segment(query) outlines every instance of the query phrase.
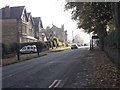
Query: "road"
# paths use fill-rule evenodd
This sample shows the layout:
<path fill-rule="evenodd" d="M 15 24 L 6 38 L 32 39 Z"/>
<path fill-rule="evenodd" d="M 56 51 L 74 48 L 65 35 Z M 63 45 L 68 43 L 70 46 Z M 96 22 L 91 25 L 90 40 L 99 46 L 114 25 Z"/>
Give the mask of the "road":
<path fill-rule="evenodd" d="M 77 72 L 77 68 L 85 62 L 82 62 L 83 58 L 87 58 L 86 56 L 89 50 L 89 47 L 85 47 L 83 48 L 66 50 L 64 51 L 52 53 L 48 55 L 22 62 L 6 66 L 5 65 L 2 69 L 2 82 L 3 88 L 49 88 L 57 86 L 61 87 L 70 86 L 66 84 L 69 84 L 71 82 L 70 78 L 71 78 L 73 74 Z"/>

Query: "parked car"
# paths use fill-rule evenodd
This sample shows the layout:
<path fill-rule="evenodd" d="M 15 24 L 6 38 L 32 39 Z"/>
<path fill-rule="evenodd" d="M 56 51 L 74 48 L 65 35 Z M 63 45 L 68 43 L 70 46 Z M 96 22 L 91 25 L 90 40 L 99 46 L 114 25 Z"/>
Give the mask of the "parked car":
<path fill-rule="evenodd" d="M 78 49 L 78 45 L 77 44 L 73 44 L 72 46 L 71 44 L 71 49 Z"/>
<path fill-rule="evenodd" d="M 78 44 L 76 44 L 80 47 L 82 45 Z"/>
<path fill-rule="evenodd" d="M 37 51 L 36 45 L 30 45 L 22 47 L 22 49 L 20 49 L 20 53 L 36 53 Z"/>

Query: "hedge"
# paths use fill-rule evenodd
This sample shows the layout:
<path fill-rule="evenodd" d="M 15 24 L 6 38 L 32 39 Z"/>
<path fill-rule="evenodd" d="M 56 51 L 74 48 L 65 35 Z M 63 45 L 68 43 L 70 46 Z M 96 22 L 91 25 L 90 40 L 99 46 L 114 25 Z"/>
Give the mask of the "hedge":
<path fill-rule="evenodd" d="M 64 45 L 63 44 L 63 43 L 58 41 L 57 38 L 55 38 L 51 41 L 42 42 L 38 41 L 40 42 L 35 42 L 21 43 L 1 43 L 2 47 L 2 55 L 3 57 L 8 55 L 11 54 L 17 54 L 18 56 L 19 49 L 20 49 L 25 46 L 30 45 L 36 45 L 38 52 L 38 56 L 40 51 L 41 52 L 44 48 L 45 49 L 56 47 Z"/>
<path fill-rule="evenodd" d="M 27 43 L 20 43 L 20 48 L 24 47 L 22 46 L 32 45 L 36 45 L 36 46 L 39 51 L 43 51 L 41 50 L 47 47 L 46 46 L 44 42 L 31 42 Z"/>
<path fill-rule="evenodd" d="M 19 43 L 21 44 L 17 43 L 1 43 L 2 47 L 2 57 L 4 57 L 10 54 L 16 54 L 18 50 L 25 46 L 30 45 L 36 45 L 38 52 L 38 53 L 42 51 L 44 49 L 46 49 L 50 47 L 51 46 L 50 41 L 48 45 L 48 42 L 30 42 L 28 43 Z M 49 46 L 49 44 L 50 44 L 50 45 Z"/>
<path fill-rule="evenodd" d="M 19 45 L 18 43 L 2 43 L 2 54 L 3 58 L 5 55 L 12 54 L 16 53 L 18 49 Z"/>
<path fill-rule="evenodd" d="M 53 47 L 53 43 L 50 41 L 46 41 L 45 44 L 46 44 L 48 48 L 52 48 Z"/>
<path fill-rule="evenodd" d="M 2 47 L 2 56 L 5 56 L 9 54 L 17 53 L 18 49 L 20 49 L 25 46 L 30 45 L 36 45 L 38 52 L 40 52 L 44 49 L 53 48 L 51 47 L 56 47 L 57 44 L 55 40 L 51 41 L 41 42 L 34 42 L 22 43 L 18 44 L 20 43 L 1 43 Z"/>

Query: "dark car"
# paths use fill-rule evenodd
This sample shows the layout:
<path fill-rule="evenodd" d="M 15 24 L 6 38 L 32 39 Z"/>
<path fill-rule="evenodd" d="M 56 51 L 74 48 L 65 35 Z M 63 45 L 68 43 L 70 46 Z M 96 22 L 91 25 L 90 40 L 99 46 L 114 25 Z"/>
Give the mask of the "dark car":
<path fill-rule="evenodd" d="M 73 44 L 75 45 L 71 45 L 71 49 L 78 49 L 78 48 L 77 44 Z"/>

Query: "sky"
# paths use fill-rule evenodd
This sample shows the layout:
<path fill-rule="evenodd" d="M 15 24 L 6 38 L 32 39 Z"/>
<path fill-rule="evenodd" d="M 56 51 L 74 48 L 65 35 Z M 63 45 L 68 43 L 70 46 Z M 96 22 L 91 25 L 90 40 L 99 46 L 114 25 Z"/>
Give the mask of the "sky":
<path fill-rule="evenodd" d="M 66 2 L 65 0 L 46 0 L 48 1 L 44 0 L 0 0 L 0 8 L 5 7 L 7 5 L 11 6 L 9 7 L 16 6 L 25 6 L 27 11 L 27 12 L 31 12 L 32 16 L 35 17 L 41 17 L 44 29 L 46 29 L 47 26 L 50 26 L 51 28 L 52 24 L 53 24 L 58 27 L 59 27 L 60 29 L 61 25 L 65 24 L 64 25 L 65 30 L 67 30 L 68 36 L 68 40 L 72 40 L 72 32 L 73 30 L 73 34 L 74 36 L 78 34 L 86 40 L 83 41 L 88 42 L 89 42 L 89 35 L 85 34 L 82 32 L 81 31 L 83 30 L 77 29 L 77 27 L 76 22 L 71 19 L 71 15 L 70 11 L 66 11 L 64 10 L 64 6 Z"/>

